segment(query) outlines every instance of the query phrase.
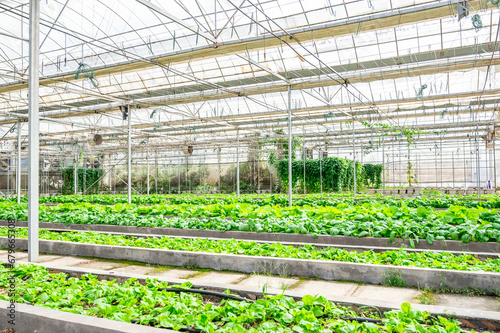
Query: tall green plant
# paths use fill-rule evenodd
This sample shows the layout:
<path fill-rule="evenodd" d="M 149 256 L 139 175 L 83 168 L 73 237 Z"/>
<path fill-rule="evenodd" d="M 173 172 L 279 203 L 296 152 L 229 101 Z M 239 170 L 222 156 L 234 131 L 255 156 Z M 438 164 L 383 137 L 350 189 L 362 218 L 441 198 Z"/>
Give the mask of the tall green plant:
<path fill-rule="evenodd" d="M 336 157 L 327 157 L 322 159 L 296 160 L 292 160 L 292 186 L 295 187 L 299 186 L 306 189 L 308 193 L 319 192 L 322 187 L 324 191 L 335 192 L 353 190 L 354 186 L 354 178 L 353 161 Z M 288 189 L 288 159 L 281 159 L 276 166 L 279 177 L 282 183 L 282 190 Z M 361 191 L 365 182 L 365 171 L 361 163 L 356 162 L 356 187 L 358 191 Z"/>
<path fill-rule="evenodd" d="M 85 189 L 85 194 L 96 194 L 99 192 L 100 184 L 100 179 L 104 173 L 102 169 L 81 169 L 83 168 L 77 170 L 78 185 L 78 192 L 83 192 Z M 62 194 L 74 194 L 74 167 L 72 166 L 67 168 L 62 169 L 62 172 L 64 184 L 62 190 Z"/>
<path fill-rule="evenodd" d="M 365 186 L 375 188 L 380 188 L 382 184 L 382 176 L 383 166 L 379 164 L 376 165 L 372 164 L 364 164 L 363 167 L 365 176 L 364 181 Z"/>

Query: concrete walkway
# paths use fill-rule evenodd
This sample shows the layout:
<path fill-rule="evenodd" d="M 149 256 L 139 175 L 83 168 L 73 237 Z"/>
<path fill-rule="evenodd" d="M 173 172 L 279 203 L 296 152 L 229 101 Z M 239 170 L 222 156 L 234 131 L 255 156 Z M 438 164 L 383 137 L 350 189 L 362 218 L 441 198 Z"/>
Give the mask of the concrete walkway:
<path fill-rule="evenodd" d="M 153 266 L 78 257 L 51 255 L 41 255 L 39 264 L 52 269 L 67 269 L 96 274 L 107 274 L 130 277 L 153 277 L 173 283 L 191 282 L 195 285 L 259 292 L 265 287 L 268 294 L 278 294 L 283 292 L 294 297 L 299 297 L 309 294 L 313 295 L 320 294 L 333 301 L 361 305 L 371 305 L 381 307 L 409 302 L 416 308 L 433 312 L 459 311 L 465 313 L 481 312 L 500 320 L 500 303 L 497 298 L 488 296 L 470 296 L 458 294 L 443 294 L 417 289 L 375 285 L 370 285 L 347 282 L 337 282 L 308 279 L 300 279 L 296 277 L 211 271 L 207 270 L 197 270 L 196 267 L 176 268 Z M 16 252 L 16 263 L 27 263 L 27 252 Z M 0 249 L 0 257 L 2 262 L 7 262 L 7 251 Z"/>

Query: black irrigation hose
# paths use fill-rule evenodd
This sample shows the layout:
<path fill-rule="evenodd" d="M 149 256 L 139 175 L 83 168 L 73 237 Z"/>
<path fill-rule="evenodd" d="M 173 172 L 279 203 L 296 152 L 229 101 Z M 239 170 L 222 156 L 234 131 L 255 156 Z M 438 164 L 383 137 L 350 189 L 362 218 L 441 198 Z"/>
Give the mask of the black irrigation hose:
<path fill-rule="evenodd" d="M 181 293 L 179 292 L 194 293 L 215 296 L 223 298 L 235 300 L 240 301 L 254 302 L 253 300 L 237 296 L 212 291 L 196 289 L 191 289 L 169 288 L 161 288 L 157 290 L 163 291 L 162 290 L 169 292 L 174 292 Z"/>
<path fill-rule="evenodd" d="M 241 301 L 254 302 L 253 300 L 237 296 L 212 291 L 197 289 L 166 288 L 160 288 L 159 291 L 163 291 L 181 293 L 181 292 L 194 293 L 215 296 L 223 298 L 236 300 Z M 368 318 L 360 317 L 340 317 L 340 319 L 351 321 L 375 323 L 376 324 L 381 324 L 383 320 L 377 319 Z M 181 328 L 177 331 L 183 332 L 206 333 L 203 330 L 189 327 Z M 135 324 L 140 320 L 132 318 L 131 323 Z M 29 302 L 25 302 L 26 304 L 34 306 L 34 304 Z M 171 327 L 165 327 L 165 329 L 174 329 Z M 47 282 L 51 282 L 53 280 L 49 278 Z"/>
<path fill-rule="evenodd" d="M 378 319 L 367 318 L 359 317 L 340 317 L 341 319 L 350 321 L 365 322 L 373 323 L 377 324 L 381 324 L 382 322 L 382 320 Z"/>
<path fill-rule="evenodd" d="M 184 327 L 186 328 L 181 328 L 175 331 L 184 332 L 203 333 L 207 333 L 203 330 L 189 327 Z M 140 320 L 136 319 L 132 319 L 131 322 L 133 324 L 135 324 Z M 161 327 L 159 328 L 174 330 L 172 327 Z"/>
<path fill-rule="evenodd" d="M 164 290 L 170 292 L 179 292 L 177 293 L 184 292 L 196 293 L 215 296 L 241 301 L 255 302 L 254 301 L 246 298 L 230 295 L 222 293 L 204 290 L 194 289 L 167 288 L 162 288 L 158 290 Z M 380 324 L 382 323 L 382 320 L 378 319 L 359 317 L 340 317 L 341 319 L 350 321 L 365 322 Z"/>

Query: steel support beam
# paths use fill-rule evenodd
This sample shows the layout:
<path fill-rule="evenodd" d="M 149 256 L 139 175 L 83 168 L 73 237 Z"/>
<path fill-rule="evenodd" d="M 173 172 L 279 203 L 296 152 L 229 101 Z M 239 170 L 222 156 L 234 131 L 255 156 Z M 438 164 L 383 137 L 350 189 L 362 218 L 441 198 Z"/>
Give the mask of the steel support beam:
<path fill-rule="evenodd" d="M 291 98 L 291 84 L 289 84 L 288 87 L 288 204 L 290 208 L 292 205 L 292 190 L 293 186 L 292 181 L 292 154 L 293 150 L 292 143 L 292 133 Z"/>
<path fill-rule="evenodd" d="M 38 262 L 39 256 L 39 41 L 39 17 L 40 13 L 39 4 L 39 0 L 29 0 L 29 61 L 28 96 L 29 102 L 28 125 L 29 129 L 28 150 L 29 154 L 28 183 L 28 262 Z"/>
<path fill-rule="evenodd" d="M 148 144 L 146 156 L 147 168 L 146 183 L 147 181 L 147 195 L 151 194 L 150 193 L 150 171 L 149 154 L 149 139 L 147 144 Z"/>
<path fill-rule="evenodd" d="M 497 178 L 496 159 L 496 132 L 494 132 L 493 139 L 493 163 L 494 181 L 494 188 L 496 194 L 497 186 Z"/>
<path fill-rule="evenodd" d="M 17 137 L 17 155 L 16 182 L 16 187 L 17 203 L 20 204 L 21 200 L 21 183 L 22 169 L 21 148 L 21 130 L 22 122 L 18 120 L 18 124 L 17 129 L 18 130 Z"/>
<path fill-rule="evenodd" d="M 105 76 L 150 68 L 158 64 L 165 65 L 170 64 L 185 63 L 201 59 L 211 58 L 267 48 L 278 47 L 282 45 L 281 38 L 287 38 L 289 44 L 303 43 L 342 36 L 354 35 L 363 32 L 367 32 L 435 19 L 447 18 L 455 15 L 452 7 L 457 4 L 458 0 L 444 1 L 405 7 L 394 10 L 388 10 L 371 15 L 367 15 L 345 20 L 334 20 L 328 23 L 290 29 L 286 32 L 276 31 L 271 34 L 252 36 L 239 40 L 231 40 L 218 44 L 216 48 L 211 44 L 180 51 L 175 51 L 163 54 L 148 61 L 132 60 L 95 68 L 94 72 L 96 77 Z M 66 82 L 74 81 L 74 73 L 64 72 L 44 78 L 42 85 L 50 85 L 62 81 Z M 470 13 L 485 9 L 494 9 L 493 5 L 489 3 L 484 4 L 478 0 L 469 0 Z M 19 90 L 25 88 L 24 81 L 20 81 L 0 87 L 0 92 Z M 182 25 L 193 32 L 201 35 L 200 31 L 186 25 L 182 21 L 160 8 L 161 14 Z M 137 0 L 149 8 L 154 5 L 144 0 Z M 214 43 L 216 39 L 204 34 L 204 37 Z M 293 39 L 288 38 L 293 35 Z"/>
<path fill-rule="evenodd" d="M 131 182 L 132 182 L 131 165 L 132 161 L 131 156 L 131 118 L 132 114 L 130 104 L 126 107 L 128 108 L 128 112 L 127 116 L 128 122 L 127 144 L 127 201 L 130 205 L 132 201 L 131 195 L 132 197 Z"/>
<path fill-rule="evenodd" d="M 218 191 L 221 192 L 221 158 L 221 147 L 219 146 L 217 151 L 218 167 Z"/>
<path fill-rule="evenodd" d="M 189 25 L 185 24 L 183 20 L 168 12 L 152 3 L 148 1 L 142 0 L 135 0 L 151 10 L 161 15 L 185 28 L 198 35 L 213 43 L 217 43 L 215 37 L 207 35 L 205 33 L 198 31 L 200 30 L 189 26 Z"/>
<path fill-rule="evenodd" d="M 385 149 L 384 136 L 382 136 L 382 176 L 383 190 L 383 194 L 385 197 L 386 187 L 386 180 L 385 173 L 386 175 L 385 164 Z"/>
<path fill-rule="evenodd" d="M 355 199 L 356 195 L 356 160 L 355 141 L 355 137 L 354 120 L 352 123 L 353 128 L 352 133 L 353 145 L 352 143 L 353 159 L 353 183 L 354 181 L 353 196 Z"/>
<path fill-rule="evenodd" d="M 155 194 L 158 194 L 158 152 L 155 148 Z M 179 182 L 179 187 L 180 185 L 180 180 Z"/>
<path fill-rule="evenodd" d="M 240 194 L 240 175 L 239 156 L 239 129 L 237 132 L 237 148 L 236 152 L 237 164 L 236 178 L 237 186 L 237 195 L 239 198 Z"/>
<path fill-rule="evenodd" d="M 76 195 L 78 192 L 78 152 L 75 153 L 74 166 L 74 194 Z"/>

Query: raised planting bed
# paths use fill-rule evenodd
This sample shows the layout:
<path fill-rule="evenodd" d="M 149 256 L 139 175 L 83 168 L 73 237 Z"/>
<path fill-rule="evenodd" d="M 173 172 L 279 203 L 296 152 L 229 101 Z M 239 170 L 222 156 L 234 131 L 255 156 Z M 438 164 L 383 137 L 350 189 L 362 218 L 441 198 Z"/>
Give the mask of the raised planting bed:
<path fill-rule="evenodd" d="M 478 330 L 500 331 L 500 312 L 487 311 L 460 307 L 458 308 L 454 307 L 422 304 L 412 304 L 412 307 L 420 311 L 425 311 L 436 317 L 441 316 L 458 320 L 463 328 Z M 195 280 L 190 289 L 196 289 L 220 293 L 229 291 L 233 295 L 253 300 L 265 298 L 265 296 L 274 296 L 282 294 L 299 301 L 305 296 L 304 291 L 298 291 L 294 289 L 287 289 L 280 292 L 271 292 L 260 287 L 232 286 L 229 290 L 227 284 L 223 283 L 205 282 L 200 284 Z M 136 279 L 142 284 L 146 284 L 152 276 L 124 272 L 110 271 L 79 267 L 62 267 L 56 263 L 46 262 L 38 265 L 45 267 L 52 272 L 62 272 L 66 273 L 71 277 L 80 278 L 87 274 L 95 275 L 99 280 L 116 281 L 120 283 L 124 283 L 131 278 Z M 360 298 L 339 294 L 335 296 L 331 295 L 327 297 L 328 301 L 351 308 L 359 314 L 372 309 L 376 309 L 378 314 L 401 309 L 401 303 L 397 302 L 388 302 L 385 300 L 377 300 Z M 168 282 L 171 285 L 179 285 L 187 281 L 171 278 L 159 277 L 159 280 Z"/>
<path fill-rule="evenodd" d="M 67 274 L 62 273 L 54 274 L 39 266 L 27 265 L 17 265 L 9 270 L 0 266 L 0 288 L 6 290 L 9 276 L 16 276 L 18 283 L 18 292 L 13 300 L 18 302 L 28 302 L 39 307 L 46 307 L 79 313 L 94 317 L 102 317 L 123 321 L 123 327 L 132 322 L 139 324 L 201 333 L 216 332 L 291 332 L 330 333 L 349 330 L 376 332 L 394 331 L 398 327 L 406 332 L 416 328 L 419 332 L 435 332 L 448 331 L 458 333 L 463 332 L 458 321 L 441 317 L 432 317 L 427 313 L 413 310 L 408 303 L 402 303 L 400 311 L 392 311 L 381 314 L 374 312 L 357 313 L 350 308 L 337 305 L 330 302 L 322 296 L 303 296 L 298 303 L 293 298 L 282 295 L 266 296 L 262 299 L 254 300 L 218 294 L 210 298 L 193 290 L 185 290 L 192 285 L 170 286 L 165 282 L 150 280 L 143 284 L 134 279 L 121 283 L 110 281 L 100 281 L 96 276 L 88 275 L 81 278 L 69 278 Z M 40 323 L 44 315 L 65 317 L 64 313 L 59 314 L 42 309 L 38 312 L 26 310 L 28 306 L 19 304 L 19 309 L 28 312 L 34 324 Z M 115 332 L 116 328 L 108 330 L 104 327 L 105 332 Z M 144 332 L 139 325 L 135 332 Z M 79 316 L 70 318 L 74 320 L 83 319 Z M 0 300 L 8 297 L 0 293 Z M 71 331 L 81 332 L 73 326 Z M 88 322 L 98 322 L 94 318 Z M 106 321 L 99 321 L 106 325 Z"/>
<path fill-rule="evenodd" d="M 167 266 L 192 266 L 217 270 L 229 270 L 250 273 L 257 272 L 320 278 L 327 280 L 346 280 L 378 284 L 383 282 L 388 276 L 397 275 L 409 286 L 438 289 L 446 286 L 458 289 L 472 287 L 486 291 L 497 288 L 500 284 L 500 259 L 478 260 L 469 255 L 456 256 L 444 253 L 409 253 L 403 250 L 380 253 L 367 252 L 359 253 L 332 248 L 320 250 L 310 246 L 299 248 L 277 244 L 258 244 L 253 242 L 219 241 L 163 238 L 159 239 L 153 238 L 147 239 L 112 235 L 69 233 L 52 233 L 41 230 L 40 251 L 49 253 L 78 256 L 85 256 L 121 260 L 129 260 Z M 26 229 L 19 229 L 16 247 L 20 249 L 27 249 L 27 240 L 22 238 L 27 236 L 19 232 Z M 0 237 L 0 246 L 7 248 L 9 240 L 5 237 Z M 57 239 L 71 240 L 71 242 L 65 241 L 43 240 L 51 237 Z"/>
<path fill-rule="evenodd" d="M 178 331 L 165 329 L 143 326 L 106 319 L 87 316 L 45 308 L 39 305 L 35 307 L 29 304 L 15 303 L 15 331 L 10 329 L 0 330 L 0 333 L 25 333 L 29 332 L 44 333 L 64 332 L 86 333 L 173 333 Z M 11 306 L 10 302 L 0 300 L 0 316 L 3 320 L 0 324 L 0 329 L 4 326 L 10 326 L 4 318 L 9 318 L 10 311 L 9 306 Z"/>
<path fill-rule="evenodd" d="M 160 235 L 179 237 L 188 237 L 230 239 L 261 241 L 266 242 L 301 243 L 306 244 L 321 244 L 342 247 L 341 246 L 371 248 L 411 248 L 423 250 L 486 253 L 496 254 L 500 253 L 500 243 L 490 242 L 475 242 L 465 243 L 458 241 L 434 241 L 432 245 L 423 240 L 414 243 L 414 247 L 410 247 L 410 241 L 396 238 L 392 241 L 388 238 L 360 237 L 317 235 L 278 233 L 231 231 L 189 229 L 167 228 L 157 228 L 126 226 L 91 224 L 71 224 L 67 225 L 59 223 L 44 222 L 40 222 L 39 227 L 43 229 L 55 229 L 73 231 L 89 231 L 131 234 Z M 16 227 L 27 227 L 27 221 L 16 221 Z M 4 220 L 0 220 L 0 226 L 7 226 L 8 222 Z"/>
<path fill-rule="evenodd" d="M 226 206 L 217 205 L 203 206 L 140 207 L 132 208 L 128 206 L 115 207 L 109 211 L 101 206 L 82 205 L 78 207 L 64 207 L 40 209 L 40 221 L 67 224 L 98 224 L 145 227 L 154 227 L 188 229 L 203 229 L 225 231 L 248 231 L 278 233 L 342 236 L 385 238 L 392 240 L 399 238 L 407 240 L 412 248 L 423 239 L 430 245 L 435 241 L 448 240 L 462 241 L 463 243 L 476 242 L 500 242 L 500 215 L 496 210 L 492 211 L 484 208 L 469 208 L 454 206 L 447 211 L 437 211 L 422 207 L 415 209 L 385 205 L 349 206 L 339 208 L 333 207 L 307 208 L 301 209 L 297 207 L 286 210 L 272 206 L 260 207 L 232 205 Z M 22 220 L 27 219 L 27 207 L 12 204 L 0 206 L 0 218 Z M 166 212 L 178 215 L 174 218 L 167 218 L 157 214 Z M 139 216 L 146 212 L 152 216 Z M 209 217 L 217 214 L 221 217 Z"/>

